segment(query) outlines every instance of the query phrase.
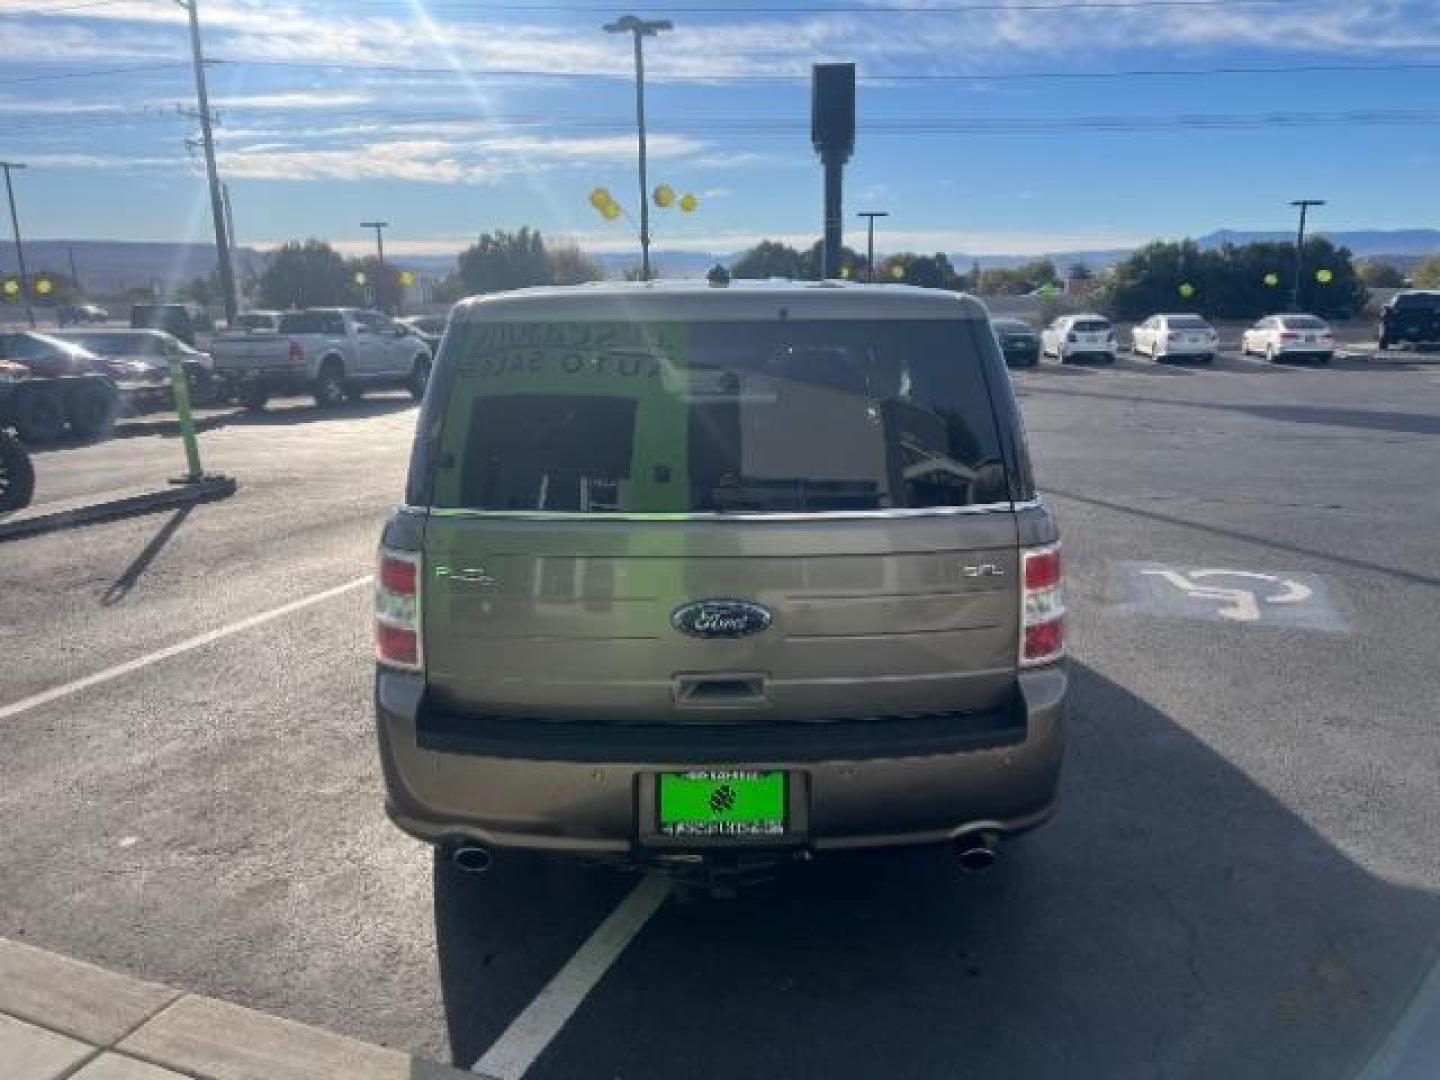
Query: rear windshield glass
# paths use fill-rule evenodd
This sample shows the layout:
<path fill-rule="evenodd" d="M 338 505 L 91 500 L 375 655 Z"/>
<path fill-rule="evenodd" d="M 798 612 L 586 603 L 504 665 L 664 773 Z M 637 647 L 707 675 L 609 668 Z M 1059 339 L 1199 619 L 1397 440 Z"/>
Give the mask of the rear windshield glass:
<path fill-rule="evenodd" d="M 298 334 L 310 333 L 339 334 L 344 332 L 343 316 L 338 312 L 324 311 L 295 311 L 282 314 L 279 324 L 279 332 Z"/>
<path fill-rule="evenodd" d="M 1088 320 L 1078 320 L 1072 325 L 1072 330 L 1080 332 L 1101 332 L 1110 330 L 1110 323 L 1104 320 L 1090 319 Z"/>
<path fill-rule="evenodd" d="M 1440 293 L 1403 293 L 1393 297 L 1393 306 L 1399 309 L 1431 309 L 1440 308 Z"/>
<path fill-rule="evenodd" d="M 1209 328 L 1207 323 L 1201 317 L 1189 315 L 1169 316 L 1167 320 L 1169 328 L 1188 330 L 1204 330 Z"/>
<path fill-rule="evenodd" d="M 827 321 L 787 323 L 473 323 L 450 327 L 453 367 L 447 374 L 433 478 L 433 506 L 501 511 L 660 513 L 738 513 L 846 511 L 962 506 L 1007 500 L 1008 487 L 993 413 L 969 323 Z"/>
<path fill-rule="evenodd" d="M 1324 329 L 1326 325 L 1322 320 L 1313 316 L 1299 315 L 1295 316 L 1285 316 L 1282 321 L 1284 326 L 1291 329 L 1316 330 Z"/>

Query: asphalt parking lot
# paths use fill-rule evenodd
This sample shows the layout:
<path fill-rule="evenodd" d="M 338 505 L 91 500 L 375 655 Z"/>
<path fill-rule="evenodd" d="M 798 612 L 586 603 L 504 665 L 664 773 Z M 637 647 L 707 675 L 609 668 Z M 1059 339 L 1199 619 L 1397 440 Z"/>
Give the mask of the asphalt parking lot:
<path fill-rule="evenodd" d="M 1124 355 L 1112 368 L 1046 366 L 1014 375 L 1042 487 L 1060 515 L 1069 565 L 1076 688 L 1061 816 L 1006 850 L 991 874 L 966 877 L 939 851 L 853 856 L 803 865 L 731 902 L 669 896 L 616 943 L 613 964 L 588 994 L 556 994 L 583 981 L 572 959 L 643 884 L 608 870 L 533 858 L 501 859 L 486 877 L 459 877 L 385 822 L 371 728 L 369 588 L 378 526 L 400 493 L 415 411 L 404 398 L 376 398 L 347 415 L 292 408 L 205 434 L 206 465 L 241 478 L 241 493 L 223 503 L 0 545 L 0 815 L 0 935 L 433 1058 L 526 1077 L 983 1076 L 1351 1077 L 1382 1050 L 1440 951 L 1440 869 L 1433 840 L 1440 809 L 1435 612 L 1440 595 L 1440 509 L 1435 468 L 1440 437 L 1440 368 L 1341 361 L 1324 368 L 1276 367 L 1226 354 L 1214 367 L 1159 366 Z M 41 491 L 80 491 L 99 460 L 118 477 L 179 463 L 177 440 L 149 435 L 40 458 Z M 125 673 L 27 706 L 26 700 L 122 664 Z M 204 642 L 160 659 L 156 653 L 204 635 Z"/>

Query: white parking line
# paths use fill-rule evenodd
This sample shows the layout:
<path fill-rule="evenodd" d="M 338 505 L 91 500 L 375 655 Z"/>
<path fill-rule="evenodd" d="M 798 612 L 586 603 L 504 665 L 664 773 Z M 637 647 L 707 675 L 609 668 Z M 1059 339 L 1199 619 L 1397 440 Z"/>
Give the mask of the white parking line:
<path fill-rule="evenodd" d="M 7 720 L 55 700 L 122 676 L 169 658 L 263 624 L 293 612 L 372 583 L 374 575 L 368 575 L 208 632 L 93 674 L 0 707 L 0 720 Z"/>
<path fill-rule="evenodd" d="M 472 1068 L 473 1072 L 499 1080 L 519 1080 L 558 1033 L 633 938 L 665 901 L 671 890 L 671 880 L 652 874 L 643 879 L 626 897 Z"/>

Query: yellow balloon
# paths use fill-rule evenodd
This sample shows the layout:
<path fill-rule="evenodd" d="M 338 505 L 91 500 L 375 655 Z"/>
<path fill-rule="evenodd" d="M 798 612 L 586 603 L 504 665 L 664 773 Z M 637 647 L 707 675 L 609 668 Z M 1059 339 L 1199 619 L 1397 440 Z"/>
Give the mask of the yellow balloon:
<path fill-rule="evenodd" d="M 14 279 L 6 279 L 3 284 L 3 290 L 6 296 L 14 296 L 18 295 L 20 288 L 19 282 Z"/>
<path fill-rule="evenodd" d="M 1327 268 L 1322 268 L 1316 272 L 1316 281 L 1322 284 L 1329 284 L 1333 279 L 1333 272 Z"/>
<path fill-rule="evenodd" d="M 48 279 L 43 279 L 36 280 L 35 287 L 36 294 L 43 296 L 48 295 L 52 292 L 54 287 L 52 282 Z"/>
<path fill-rule="evenodd" d="M 905 272 L 903 265 L 898 263 L 891 266 L 889 273 L 893 279 L 900 280 L 904 278 Z"/>
<path fill-rule="evenodd" d="M 612 221 L 618 218 L 621 214 L 621 209 L 617 204 L 612 201 L 605 204 L 600 208 L 600 212 L 606 221 Z"/>
<path fill-rule="evenodd" d="M 1263 281 L 1266 286 L 1273 287 L 1279 285 L 1279 278 L 1277 274 L 1273 272 L 1265 274 Z"/>
<path fill-rule="evenodd" d="M 1183 298 L 1191 298 L 1195 292 L 1195 287 L 1189 283 L 1182 283 L 1178 288 L 1179 295 Z"/>
<path fill-rule="evenodd" d="M 839 274 L 842 279 L 848 279 L 851 275 L 851 271 L 849 266 L 842 266 L 839 271 Z"/>
<path fill-rule="evenodd" d="M 682 212 L 687 213 L 692 213 L 698 208 L 699 204 L 698 198 L 692 194 L 686 193 L 679 201 L 679 207 Z"/>
<path fill-rule="evenodd" d="M 356 272 L 353 279 L 355 284 L 358 286 L 362 286 L 366 284 L 368 279 L 364 272 Z"/>
<path fill-rule="evenodd" d="M 675 201 L 676 197 L 673 188 L 667 184 L 661 184 L 654 189 L 653 196 L 654 202 L 661 208 L 669 208 Z"/>
<path fill-rule="evenodd" d="M 591 204 L 595 209 L 603 211 L 605 205 L 613 201 L 611 194 L 606 187 L 594 187 L 589 194 L 589 200 Z"/>
<path fill-rule="evenodd" d="M 415 281 L 415 277 L 413 273 L 409 271 L 402 271 L 399 276 L 400 283 L 406 287 L 414 286 Z"/>

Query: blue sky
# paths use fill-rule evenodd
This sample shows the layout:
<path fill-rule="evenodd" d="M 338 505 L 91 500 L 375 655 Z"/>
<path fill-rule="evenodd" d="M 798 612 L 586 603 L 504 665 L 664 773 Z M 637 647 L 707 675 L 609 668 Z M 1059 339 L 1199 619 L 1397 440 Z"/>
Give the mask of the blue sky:
<path fill-rule="evenodd" d="M 648 45 L 651 179 L 701 197 L 696 214 L 659 213 L 652 224 L 658 247 L 733 251 L 767 235 L 807 243 L 819 232 L 819 170 L 808 143 L 808 66 L 816 61 L 857 61 L 861 132 L 847 179 L 847 210 L 888 209 L 881 248 L 1011 253 L 1115 246 L 1218 228 L 1289 228 L 1295 196 L 1329 199 L 1315 223 L 1332 229 L 1436 226 L 1440 169 L 1440 3 L 1430 0 L 1170 0 L 1167 5 L 1034 9 L 1065 0 L 798 0 L 780 4 L 688 0 L 636 12 L 675 20 L 676 29 Z M 578 0 L 201 0 L 211 78 L 221 170 L 231 187 L 239 241 L 261 247 L 310 234 L 368 251 L 360 220 L 386 217 L 393 251 L 449 254 L 486 229 L 531 225 L 595 249 L 629 249 L 634 227 L 603 222 L 585 199 L 592 185 L 607 185 L 632 213 L 636 199 L 629 40 L 602 34 L 599 24 L 629 9 Z M 209 239 L 203 172 L 186 143 L 197 126 L 176 107 L 194 105 L 184 14 L 172 0 L 0 0 L 0 156 L 31 165 L 17 180 L 28 235 L 38 238 Z M 1112 72 L 1272 67 L 1272 72 L 1107 77 Z"/>

